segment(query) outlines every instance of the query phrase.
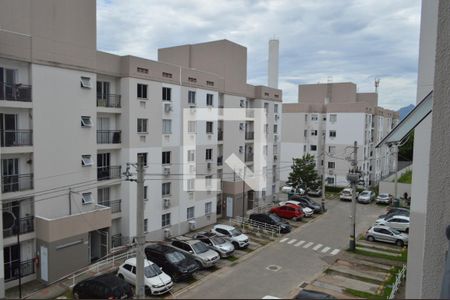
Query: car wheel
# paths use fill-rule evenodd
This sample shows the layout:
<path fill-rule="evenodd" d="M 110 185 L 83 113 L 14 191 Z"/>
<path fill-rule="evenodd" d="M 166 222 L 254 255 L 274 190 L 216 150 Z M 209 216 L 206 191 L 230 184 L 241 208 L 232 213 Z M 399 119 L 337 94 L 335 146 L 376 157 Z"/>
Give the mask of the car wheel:
<path fill-rule="evenodd" d="M 123 280 L 124 278 L 125 277 L 121 274 L 119 274 L 118 277 Z"/>
<path fill-rule="evenodd" d="M 152 295 L 152 293 L 151 289 L 147 286 L 145 286 L 145 295 L 150 296 Z"/>
<path fill-rule="evenodd" d="M 406 228 L 405 232 L 408 234 L 409 234 L 409 228 Z"/>
<path fill-rule="evenodd" d="M 235 249 L 239 249 L 239 244 L 236 242 L 232 242 L 233 245 Z"/>
<path fill-rule="evenodd" d="M 375 241 L 374 237 L 373 236 L 369 236 L 368 235 L 367 240 L 371 242 Z"/>
<path fill-rule="evenodd" d="M 73 299 L 80 299 L 78 293 L 74 292 L 76 293 L 73 293 Z"/>
<path fill-rule="evenodd" d="M 395 244 L 400 247 L 403 247 L 404 246 L 404 242 L 401 240 L 397 240 Z"/>

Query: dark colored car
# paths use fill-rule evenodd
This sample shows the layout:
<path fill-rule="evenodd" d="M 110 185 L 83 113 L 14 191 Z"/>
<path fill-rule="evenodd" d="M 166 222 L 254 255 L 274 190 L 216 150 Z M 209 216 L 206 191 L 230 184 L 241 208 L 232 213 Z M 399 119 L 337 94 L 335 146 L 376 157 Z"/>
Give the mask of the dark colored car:
<path fill-rule="evenodd" d="M 385 218 L 396 215 L 410 216 L 410 212 L 409 209 L 404 208 L 400 208 L 390 207 L 392 208 L 387 208 L 387 210 L 386 214 L 381 215 L 377 218 L 387 219 Z"/>
<path fill-rule="evenodd" d="M 75 285 L 72 292 L 74 299 L 131 299 L 134 297 L 132 288 L 125 280 L 121 279 L 116 276 L 112 274 L 104 274 L 99 276 L 82 281 Z"/>
<path fill-rule="evenodd" d="M 282 218 L 298 220 L 302 219 L 304 215 L 303 211 L 300 206 L 293 204 L 287 203 L 289 204 L 281 205 L 283 206 L 273 207 L 270 211 L 270 213 L 273 213 Z"/>
<path fill-rule="evenodd" d="M 171 246 L 162 244 L 150 244 L 145 249 L 146 258 L 156 264 L 162 268 L 164 272 L 170 275 L 174 281 L 180 281 L 192 278 L 193 273 L 199 269 L 199 265 L 197 263 L 193 258 L 189 257 L 182 252 Z"/>
<path fill-rule="evenodd" d="M 311 209 L 315 212 L 313 213 L 322 213 L 322 208 L 320 204 L 314 201 L 310 198 L 306 196 L 303 196 L 295 195 L 291 197 L 290 200 L 294 200 L 300 202 L 300 205 Z"/>
<path fill-rule="evenodd" d="M 335 299 L 337 298 L 333 296 L 323 292 L 321 292 L 310 290 L 302 290 L 293 298 L 296 299 Z"/>
<path fill-rule="evenodd" d="M 291 226 L 287 223 L 285 222 L 279 217 L 275 214 L 266 214 L 258 213 L 256 214 L 251 214 L 249 217 L 250 220 L 253 220 L 261 223 L 265 223 L 271 225 L 280 226 L 280 232 L 283 233 L 289 233 L 291 230 Z"/>

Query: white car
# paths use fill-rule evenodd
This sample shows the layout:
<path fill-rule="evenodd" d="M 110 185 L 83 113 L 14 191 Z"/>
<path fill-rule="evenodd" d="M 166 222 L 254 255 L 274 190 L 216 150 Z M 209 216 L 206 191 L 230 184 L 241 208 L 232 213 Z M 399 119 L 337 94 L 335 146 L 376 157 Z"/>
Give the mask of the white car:
<path fill-rule="evenodd" d="M 297 190 L 291 186 L 290 185 L 286 185 L 281 188 L 281 192 L 288 194 L 288 193 L 292 193 L 297 192 L 301 194 L 304 194 L 305 192 L 305 190 L 301 188 L 297 188 Z"/>
<path fill-rule="evenodd" d="M 380 203 L 385 204 L 389 204 L 391 203 L 393 198 L 391 194 L 385 193 L 380 193 L 376 198 L 376 203 L 378 204 Z"/>
<path fill-rule="evenodd" d="M 164 273 L 161 268 L 149 260 L 145 259 L 144 262 L 144 270 L 145 282 L 146 294 L 156 295 L 160 295 L 166 293 L 173 287 L 173 283 L 171 277 Z M 119 268 L 117 275 L 129 283 L 135 286 L 136 280 L 136 258 L 130 258 L 125 261 Z"/>
<path fill-rule="evenodd" d="M 376 221 L 374 225 L 384 225 L 394 229 L 408 233 L 409 231 L 410 220 L 409 216 L 401 215 L 393 215 L 391 216 L 390 216 L 385 219 L 381 218 Z"/>
<path fill-rule="evenodd" d="M 248 237 L 239 230 L 232 226 L 221 224 L 217 224 L 210 230 L 218 236 L 224 237 L 228 239 L 233 245 L 235 249 L 248 247 L 249 243 L 249 241 Z"/>
<path fill-rule="evenodd" d="M 352 189 L 350 188 L 346 188 L 342 190 L 340 194 L 340 200 L 348 201 L 352 201 Z"/>
<path fill-rule="evenodd" d="M 289 203 L 292 204 L 297 205 L 301 207 L 305 217 L 309 217 L 313 215 L 314 211 L 311 208 L 302 206 L 300 202 L 293 200 L 289 200 L 287 201 L 283 201 L 278 203 L 280 207 L 281 206 L 282 206 Z"/>

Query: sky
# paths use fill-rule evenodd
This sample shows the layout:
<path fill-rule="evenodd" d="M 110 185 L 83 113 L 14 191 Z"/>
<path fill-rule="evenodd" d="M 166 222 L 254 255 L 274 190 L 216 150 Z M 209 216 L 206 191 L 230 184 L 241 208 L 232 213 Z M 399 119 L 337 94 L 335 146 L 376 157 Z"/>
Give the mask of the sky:
<path fill-rule="evenodd" d="M 227 39 L 247 47 L 248 61 L 248 84 L 267 85 L 268 40 L 275 37 L 280 41 L 279 87 L 283 90 L 283 102 L 297 102 L 299 84 L 351 81 L 357 84 L 359 92 L 373 92 L 375 78 L 380 78 L 379 95 L 379 105 L 394 110 L 416 102 L 416 94 L 420 17 L 420 0 L 272 0 L 166 0 L 162 1 L 148 0 L 97 0 L 97 37 L 99 50 L 122 55 L 133 55 L 157 61 L 157 49 L 184 44 L 192 44 L 223 39 Z"/>

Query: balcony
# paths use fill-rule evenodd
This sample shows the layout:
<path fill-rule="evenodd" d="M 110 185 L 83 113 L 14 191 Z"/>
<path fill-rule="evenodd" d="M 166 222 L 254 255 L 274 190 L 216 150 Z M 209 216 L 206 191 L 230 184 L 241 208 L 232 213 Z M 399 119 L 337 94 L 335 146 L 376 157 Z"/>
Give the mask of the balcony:
<path fill-rule="evenodd" d="M 29 85 L 10 83 L 0 82 L 0 100 L 12 101 L 31 102 L 32 97 L 30 96 L 32 95 L 31 91 L 31 86 Z"/>
<path fill-rule="evenodd" d="M 16 192 L 21 191 L 29 190 L 33 188 L 33 175 L 31 172 L 31 174 L 9 175 L 4 175 L 1 177 L 2 193 Z"/>
<path fill-rule="evenodd" d="M 31 146 L 32 144 L 32 130 L 2 130 L 1 132 L 0 130 L 1 147 L 8 147 L 27 146 Z"/>
<path fill-rule="evenodd" d="M 121 108 L 121 95 L 115 94 L 109 94 L 107 95 L 97 95 L 97 107 L 117 108 Z"/>
<path fill-rule="evenodd" d="M 122 235 L 120 234 L 116 234 L 111 236 L 111 244 L 112 248 L 118 247 L 122 246 L 123 242 L 122 244 Z"/>
<path fill-rule="evenodd" d="M 27 216 L 29 217 L 24 217 L 19 219 L 20 229 L 20 234 L 24 234 L 29 233 L 34 231 L 34 216 Z M 18 231 L 16 226 L 11 227 L 13 228 L 3 230 L 3 238 L 5 238 L 17 235 Z"/>
<path fill-rule="evenodd" d="M 220 129 L 218 131 L 218 141 L 223 141 L 223 131 L 224 130 Z"/>
<path fill-rule="evenodd" d="M 120 144 L 121 142 L 121 131 L 119 130 L 97 130 L 97 144 Z"/>
<path fill-rule="evenodd" d="M 245 162 L 253 162 L 253 153 L 246 153 L 245 156 Z"/>
<path fill-rule="evenodd" d="M 35 273 L 35 263 L 33 259 L 29 259 L 31 260 L 27 260 L 19 262 L 19 260 L 14 260 L 9 262 L 5 262 L 4 265 L 5 282 L 16 280 L 19 278 L 19 273 L 22 278 L 26 276 L 31 275 Z M 19 263 L 20 265 L 20 274 L 19 272 Z"/>
<path fill-rule="evenodd" d="M 245 134 L 245 139 L 248 140 L 253 140 L 254 138 L 254 131 L 246 131 Z"/>
<path fill-rule="evenodd" d="M 97 177 L 98 181 L 116 179 L 120 179 L 121 177 L 121 166 L 104 166 L 102 167 L 98 167 L 97 170 Z"/>
<path fill-rule="evenodd" d="M 218 156 L 217 159 L 217 166 L 222 166 L 223 164 L 223 156 Z"/>
<path fill-rule="evenodd" d="M 111 209 L 111 212 L 112 214 L 121 212 L 121 201 L 120 199 L 118 200 L 109 200 L 97 203 L 100 205 L 101 205 L 112 208 Z"/>

